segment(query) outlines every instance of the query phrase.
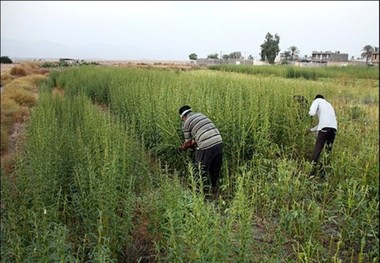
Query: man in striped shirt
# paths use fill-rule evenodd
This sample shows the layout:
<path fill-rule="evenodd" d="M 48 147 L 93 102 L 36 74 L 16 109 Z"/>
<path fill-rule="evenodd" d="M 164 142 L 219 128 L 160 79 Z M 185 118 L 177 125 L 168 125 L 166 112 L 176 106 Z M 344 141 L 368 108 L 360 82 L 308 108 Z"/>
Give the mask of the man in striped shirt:
<path fill-rule="evenodd" d="M 208 175 L 210 180 L 213 193 L 217 195 L 218 181 L 220 174 L 222 163 L 222 150 L 223 142 L 219 131 L 208 117 L 200 113 L 192 112 L 191 106 L 185 105 L 179 109 L 179 114 L 183 121 L 182 130 L 183 130 L 185 142 L 180 147 L 181 150 L 185 150 L 195 145 L 197 150 L 195 156 L 194 165 L 197 167 L 201 165 L 203 176 Z"/>

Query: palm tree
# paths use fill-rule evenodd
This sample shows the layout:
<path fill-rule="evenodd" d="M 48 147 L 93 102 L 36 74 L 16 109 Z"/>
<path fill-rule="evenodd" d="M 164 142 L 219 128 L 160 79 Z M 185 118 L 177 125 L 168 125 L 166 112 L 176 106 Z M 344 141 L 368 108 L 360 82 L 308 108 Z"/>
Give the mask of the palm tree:
<path fill-rule="evenodd" d="M 294 55 L 298 55 L 300 51 L 298 49 L 296 46 L 290 46 L 288 50 L 290 51 L 291 55 L 291 60 L 294 60 Z"/>
<path fill-rule="evenodd" d="M 290 51 L 285 51 L 284 54 L 285 60 L 287 61 L 291 54 Z"/>
<path fill-rule="evenodd" d="M 367 45 L 363 47 L 361 55 L 362 58 L 366 58 L 366 65 L 368 65 L 368 61 L 374 51 L 374 49 L 371 45 Z"/>

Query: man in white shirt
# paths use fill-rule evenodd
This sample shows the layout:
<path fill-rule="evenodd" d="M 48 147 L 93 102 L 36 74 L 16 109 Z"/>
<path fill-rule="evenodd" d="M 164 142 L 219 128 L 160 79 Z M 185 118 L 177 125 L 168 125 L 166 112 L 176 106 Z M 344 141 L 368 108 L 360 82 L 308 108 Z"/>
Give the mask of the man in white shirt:
<path fill-rule="evenodd" d="M 337 130 L 337 121 L 334 109 L 330 103 L 326 101 L 322 95 L 318 94 L 313 101 L 309 111 L 309 115 L 313 117 L 317 114 L 319 121 L 318 125 L 310 129 L 310 132 L 318 132 L 314 150 L 312 162 L 314 166 L 311 177 L 315 177 L 316 166 L 318 162 L 319 157 L 326 143 L 326 151 L 331 152 Z"/>

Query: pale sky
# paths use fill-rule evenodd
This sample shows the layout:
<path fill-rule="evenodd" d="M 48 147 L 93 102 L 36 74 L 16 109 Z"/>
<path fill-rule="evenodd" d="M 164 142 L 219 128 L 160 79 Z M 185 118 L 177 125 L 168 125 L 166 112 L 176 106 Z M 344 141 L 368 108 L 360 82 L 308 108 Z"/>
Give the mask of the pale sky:
<path fill-rule="evenodd" d="M 1 55 L 11 57 L 56 58 L 63 57 L 132 60 L 141 59 L 164 60 L 188 60 L 189 54 L 196 53 L 200 59 L 215 53 L 229 54 L 238 50 L 245 56 L 251 55 L 259 60 L 260 46 L 264 41 L 267 33 L 280 35 L 280 49 L 282 53 L 292 46 L 296 46 L 300 51 L 300 56 L 311 55 L 311 51 L 338 51 L 349 54 L 349 58 L 360 56 L 362 48 L 366 45 L 379 47 L 379 1 L 135 1 L 1 1 Z"/>

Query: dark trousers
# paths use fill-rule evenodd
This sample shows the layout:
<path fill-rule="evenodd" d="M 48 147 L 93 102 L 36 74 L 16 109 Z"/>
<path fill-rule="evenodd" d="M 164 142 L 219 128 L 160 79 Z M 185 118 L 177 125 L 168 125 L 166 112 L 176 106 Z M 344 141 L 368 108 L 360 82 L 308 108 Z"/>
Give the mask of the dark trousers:
<path fill-rule="evenodd" d="M 196 168 L 201 167 L 202 177 L 208 177 L 211 183 L 213 190 L 215 190 L 217 186 L 220 175 L 222 164 L 222 148 L 223 148 L 222 144 L 219 144 L 205 150 L 197 150 L 194 160 L 194 165 Z"/>
<path fill-rule="evenodd" d="M 336 133 L 336 129 L 332 128 L 324 128 L 318 132 L 318 134 L 315 145 L 314 150 L 312 162 L 316 165 L 318 162 L 321 153 L 326 143 L 326 151 L 331 152 L 335 137 Z"/>

